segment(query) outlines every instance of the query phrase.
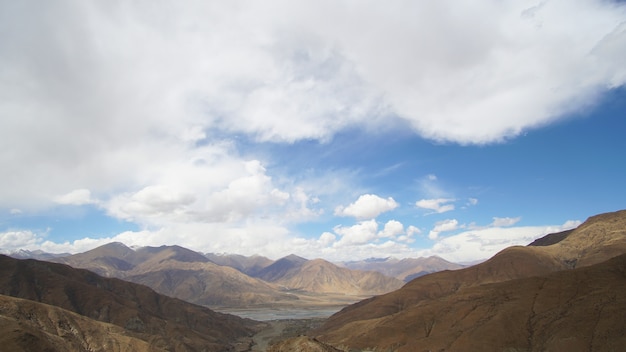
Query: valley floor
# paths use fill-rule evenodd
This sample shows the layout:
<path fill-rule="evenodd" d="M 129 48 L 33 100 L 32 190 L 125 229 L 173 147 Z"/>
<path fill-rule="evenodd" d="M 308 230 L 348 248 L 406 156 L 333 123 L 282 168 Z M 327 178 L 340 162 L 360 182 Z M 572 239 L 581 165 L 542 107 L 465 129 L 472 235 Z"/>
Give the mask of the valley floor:
<path fill-rule="evenodd" d="M 325 320 L 325 318 L 313 318 L 311 319 L 288 319 L 267 321 L 268 327 L 259 332 L 252 337 L 252 347 L 247 351 L 254 352 L 264 352 L 271 344 L 290 338 L 302 335 L 311 330 L 320 326 Z"/>
<path fill-rule="evenodd" d="M 210 308 L 218 312 L 230 314 L 249 319 L 266 322 L 272 321 L 318 319 L 324 319 L 341 310 L 345 305 L 339 306 L 315 307 L 300 307 L 296 309 L 284 307 L 274 308 Z"/>

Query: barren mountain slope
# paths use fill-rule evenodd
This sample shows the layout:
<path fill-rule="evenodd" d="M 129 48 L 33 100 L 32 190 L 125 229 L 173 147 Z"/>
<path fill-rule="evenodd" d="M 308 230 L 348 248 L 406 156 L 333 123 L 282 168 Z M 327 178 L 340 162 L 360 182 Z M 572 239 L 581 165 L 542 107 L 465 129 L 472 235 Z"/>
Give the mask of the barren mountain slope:
<path fill-rule="evenodd" d="M 334 328 L 355 320 L 362 320 L 382 317 L 388 315 L 394 314 L 407 307 L 429 299 L 433 299 L 455 293 L 461 288 L 488 283 L 505 281 L 518 278 L 539 275 L 566 268 L 565 265 L 550 256 L 537 254 L 527 251 L 522 247 L 510 247 L 501 252 L 488 261 L 468 268 L 451 271 L 442 271 L 417 278 L 395 291 L 368 299 L 347 307 L 329 318 L 326 324 L 329 328 Z"/>
<path fill-rule="evenodd" d="M 291 255 L 281 258 L 277 260 L 270 265 L 260 270 L 255 277 L 256 277 L 268 282 L 275 282 L 283 278 L 290 273 L 296 272 L 300 268 L 309 260 L 292 254 Z"/>
<path fill-rule="evenodd" d="M 279 303 L 283 305 L 300 304 L 298 294 L 305 294 L 307 299 L 312 299 L 311 295 L 339 293 L 358 296 L 355 300 L 366 296 L 388 292 L 400 287 L 403 283 L 375 272 L 364 272 L 345 269 L 322 260 L 309 261 L 295 255 L 284 257 L 257 271 L 258 278 L 251 277 L 231 267 L 214 264 L 206 257 L 196 252 L 177 246 L 145 247 L 133 250 L 120 243 L 111 243 L 84 253 L 57 259 L 71 266 L 83 268 L 151 287 L 157 292 L 199 304 L 217 307 L 246 307 Z M 326 299 L 333 300 L 329 295 Z"/>
<path fill-rule="evenodd" d="M 577 267 L 590 265 L 602 262 L 610 258 L 626 252 L 626 210 L 602 214 L 591 217 L 577 228 L 575 229 L 562 240 L 552 245 L 534 248 L 542 249 L 565 262 L 572 267 Z"/>
<path fill-rule="evenodd" d="M 203 263 L 195 262 L 181 262 L 174 260 L 166 260 L 157 264 L 143 263 L 128 273 L 130 274 L 123 279 L 148 286 L 160 293 L 198 304 L 210 306 L 247 307 L 253 305 L 267 304 L 282 301 L 293 301 L 298 298 L 293 295 L 283 293 L 275 286 L 258 279 L 250 277 L 233 268 L 221 266 L 210 262 Z"/>
<path fill-rule="evenodd" d="M 59 258 L 54 258 L 47 261 L 70 265 L 75 268 L 80 268 L 87 269 L 105 277 L 123 277 L 126 271 L 130 270 L 141 261 L 135 251 L 121 243 L 117 242 L 113 242 L 96 248 L 86 252 Z"/>
<path fill-rule="evenodd" d="M 392 319 L 400 312 L 415 306 L 423 306 L 434 300 L 440 300 L 448 296 L 452 299 L 469 288 L 490 283 L 503 282 L 516 279 L 544 275 L 553 272 L 600 262 L 622 253 L 626 253 L 626 228 L 625 224 L 626 212 L 622 211 L 592 217 L 562 240 L 552 245 L 540 247 L 508 247 L 486 262 L 461 270 L 440 272 L 415 279 L 399 290 L 352 305 L 329 318 L 320 333 L 338 331 L 346 326 L 356 326 L 371 319 Z M 348 333 L 345 338 L 350 338 Z"/>
<path fill-rule="evenodd" d="M 219 265 L 232 267 L 252 277 L 256 277 L 259 272 L 266 267 L 275 262 L 268 258 L 259 255 L 247 256 L 232 254 L 227 254 L 221 255 L 212 253 L 208 253 L 204 255 L 212 262 Z"/>
<path fill-rule="evenodd" d="M 317 293 L 340 293 L 350 295 L 371 295 L 385 293 L 400 288 L 403 284 L 403 282 L 394 278 L 388 277 L 376 272 L 353 270 L 339 267 L 327 261 L 320 259 L 315 259 L 302 262 L 297 262 L 291 266 L 284 265 L 278 270 L 272 271 L 273 282 L 279 285 L 292 290 L 298 290 Z"/>
<path fill-rule="evenodd" d="M 318 339 L 337 346 L 348 346 L 354 349 L 376 348 L 380 350 L 407 351 L 479 351 L 619 351 L 626 345 L 626 297 L 621 293 L 626 292 L 626 255 L 621 255 L 602 263 L 572 270 L 565 270 L 545 275 L 465 288 L 454 294 L 426 300 L 407 307 L 401 307 L 395 314 L 369 320 L 359 319 L 339 326 L 327 327 L 319 331 Z"/>
<path fill-rule="evenodd" d="M 222 350 L 230 348 L 230 344 L 239 338 L 248 336 L 258 327 L 257 323 L 229 315 L 222 314 L 183 301 L 158 294 L 148 287 L 116 279 L 108 279 L 86 270 L 75 269 L 65 265 L 31 260 L 18 260 L 0 255 L 0 294 L 23 298 L 60 307 L 99 321 L 111 323 L 127 330 L 131 336 L 147 341 L 157 347 L 179 351 L 190 350 L 201 350 L 206 347 L 210 350 Z"/>
<path fill-rule="evenodd" d="M 81 315 L 53 306 L 33 301 L 8 296 L 0 295 L 0 344 L 2 350 L 16 352 L 47 351 L 82 351 L 105 352 L 132 352 L 165 351 L 141 339 L 132 337 L 122 328 L 118 326 L 93 320 Z"/>
<path fill-rule="evenodd" d="M 198 304 L 216 306 L 225 306 L 238 307 L 253 304 L 264 304 L 280 301 L 293 301 L 297 297 L 283 293 L 273 285 L 248 276 L 232 268 L 215 264 L 201 254 L 179 246 L 144 247 L 133 250 L 120 243 L 111 243 L 89 251 L 56 260 L 74 267 L 87 269 L 109 277 L 115 277 L 149 286 L 157 292 Z"/>
<path fill-rule="evenodd" d="M 56 258 L 48 261 L 66 264 L 76 268 L 81 268 L 90 270 L 104 276 L 122 278 L 129 275 L 138 274 L 131 271 L 141 264 L 145 267 L 155 266 L 166 260 L 175 260 L 181 262 L 209 262 L 208 258 L 197 252 L 178 246 L 142 247 L 134 250 L 118 242 L 113 242 L 88 251 L 60 258 Z"/>

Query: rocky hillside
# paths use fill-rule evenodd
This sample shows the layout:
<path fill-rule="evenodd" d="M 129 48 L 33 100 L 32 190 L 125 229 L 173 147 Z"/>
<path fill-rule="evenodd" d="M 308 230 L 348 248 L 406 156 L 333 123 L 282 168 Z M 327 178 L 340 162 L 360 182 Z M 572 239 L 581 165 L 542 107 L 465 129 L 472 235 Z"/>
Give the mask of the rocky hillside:
<path fill-rule="evenodd" d="M 277 260 L 270 265 L 260 270 L 255 277 L 256 277 L 268 282 L 274 282 L 279 280 L 289 273 L 297 272 L 307 261 L 307 259 L 291 254 L 291 255 L 281 258 Z"/>
<path fill-rule="evenodd" d="M 208 253 L 204 255 L 212 262 L 219 265 L 231 267 L 236 269 L 247 275 L 254 277 L 257 276 L 260 271 L 273 263 L 271 259 L 258 255 L 246 256 L 235 254 L 220 254 Z"/>
<path fill-rule="evenodd" d="M 255 278 L 250 277 L 235 269 L 216 265 L 212 263 L 188 262 L 181 262 L 174 260 L 166 260 L 153 265 L 144 264 L 131 271 L 132 275 L 124 277 L 125 280 L 146 285 L 163 294 L 176 297 L 194 303 L 209 306 L 245 307 L 280 302 L 289 302 L 297 300 L 296 296 L 282 292 L 278 287 Z"/>
<path fill-rule="evenodd" d="M 372 295 L 384 293 L 400 288 L 403 284 L 403 282 L 394 278 L 385 276 L 377 272 L 353 270 L 339 267 L 327 261 L 319 259 L 305 261 L 301 264 L 284 271 L 281 276 L 277 276 L 273 278 L 273 282 L 291 290 L 298 290 L 319 293 L 341 293 L 351 295 Z"/>
<path fill-rule="evenodd" d="M 465 269 L 435 273 L 415 279 L 399 290 L 352 305 L 331 317 L 324 326 L 315 332 L 320 340 L 333 345 L 359 349 L 368 348 L 403 351 L 441 350 L 452 351 L 483 350 L 562 350 L 575 351 L 618 350 L 625 342 L 626 327 L 622 316 L 626 309 L 626 301 L 620 294 L 626 287 L 626 234 L 626 210 L 592 217 L 576 229 L 565 235 L 553 236 L 541 246 L 509 247 L 486 262 Z"/>
<path fill-rule="evenodd" d="M 174 351 L 199 351 L 206 349 L 213 351 L 229 350 L 235 342 L 242 338 L 246 338 L 258 328 L 258 323 L 230 315 L 217 313 L 209 309 L 159 294 L 148 287 L 116 279 L 104 278 L 90 271 L 72 268 L 65 265 L 33 260 L 19 260 L 0 255 L 0 294 L 29 300 L 54 306 L 103 323 L 108 323 L 123 329 L 128 336 L 148 342 L 152 347 Z M 10 314 L 6 319 L 12 319 Z"/>
<path fill-rule="evenodd" d="M 244 274 L 233 268 L 212 263 L 207 257 L 197 252 L 178 246 L 142 247 L 134 250 L 120 243 L 110 243 L 86 252 L 54 260 L 74 267 L 87 269 L 108 277 L 114 277 L 148 286 L 160 293 L 188 301 L 192 303 L 213 306 L 229 306 L 233 307 L 272 303 L 280 301 L 293 301 L 296 297 L 282 292 L 276 286 Z"/>
<path fill-rule="evenodd" d="M 105 352 L 133 352 L 166 351 L 156 346 L 151 346 L 150 342 L 129 335 L 125 329 L 116 325 L 97 321 L 61 308 L 29 300 L 0 295 L 0 345 L 3 350 L 15 352 L 46 351 L 82 351 Z"/>
<path fill-rule="evenodd" d="M 307 305 L 312 295 L 342 294 L 355 296 L 351 303 L 368 296 L 389 292 L 398 288 L 403 284 L 400 280 L 388 277 L 376 272 L 367 272 L 342 268 L 323 260 L 309 260 L 293 255 L 282 258 L 262 268 L 255 266 L 256 277 L 252 277 L 234 268 L 213 263 L 209 258 L 218 259 L 214 256 L 208 256 L 177 246 L 145 247 L 134 250 L 120 243 L 110 243 L 87 252 L 53 260 L 76 267 L 90 270 L 109 277 L 115 277 L 149 286 L 158 292 L 194 303 L 215 307 L 244 307 L 280 304 L 285 305 Z M 253 262 L 238 258 L 241 264 L 252 264 Z M 256 264 L 266 263 L 262 256 Z M 323 296 L 328 300 L 336 299 L 329 296 Z M 323 302 L 321 296 L 314 301 Z M 300 298 L 304 298 L 304 302 L 297 302 Z M 340 303 L 345 304 L 344 298 Z M 307 297 L 300 297 L 303 293 Z"/>

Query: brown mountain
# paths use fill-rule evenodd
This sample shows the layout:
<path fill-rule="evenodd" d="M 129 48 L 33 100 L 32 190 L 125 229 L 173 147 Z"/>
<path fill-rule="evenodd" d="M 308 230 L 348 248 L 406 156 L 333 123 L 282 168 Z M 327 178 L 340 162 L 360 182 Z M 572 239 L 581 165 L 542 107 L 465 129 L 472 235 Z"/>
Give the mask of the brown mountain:
<path fill-rule="evenodd" d="M 246 256 L 235 254 L 220 254 L 208 253 L 204 255 L 212 262 L 218 265 L 232 267 L 250 276 L 255 277 L 261 270 L 275 262 L 268 258 L 258 255 Z"/>
<path fill-rule="evenodd" d="M 90 271 L 72 268 L 66 265 L 30 260 L 19 260 L 0 255 L 0 294 L 30 300 L 55 306 L 101 322 L 112 324 L 124 329 L 124 333 L 131 337 L 148 342 L 152 348 L 176 351 L 193 351 L 208 350 L 213 351 L 232 350 L 232 344 L 239 339 L 248 337 L 258 326 L 256 322 L 225 314 L 217 313 L 209 309 L 159 294 L 148 287 L 116 279 L 104 278 Z"/>
<path fill-rule="evenodd" d="M 275 261 L 275 262 L 259 271 L 256 277 L 268 282 L 274 282 L 279 280 L 289 273 L 297 272 L 308 260 L 293 254 L 292 254 Z"/>
<path fill-rule="evenodd" d="M 136 268 L 141 265 L 148 267 L 155 265 L 167 260 L 172 260 L 180 262 L 198 262 L 202 263 L 209 262 L 208 258 L 197 252 L 178 246 L 142 247 L 134 250 L 118 242 L 113 242 L 96 248 L 86 252 L 59 258 L 51 259 L 50 261 L 66 264 L 78 268 L 84 268 L 104 276 L 122 278 L 126 276 L 136 274 Z"/>
<path fill-rule="evenodd" d="M 141 339 L 129 336 L 126 330 L 116 325 L 100 322 L 58 307 L 37 302 L 8 296 L 0 295 L 0 344 L 3 350 L 15 352 L 46 351 L 58 351 L 131 352 L 165 351 Z"/>
<path fill-rule="evenodd" d="M 600 264 L 538 276 L 468 288 L 451 295 L 428 300 L 402 309 L 394 315 L 366 320 L 356 320 L 338 327 L 327 329 L 319 339 L 355 349 L 364 349 L 374 347 L 380 350 L 411 351 L 619 351 L 626 345 L 626 321 L 623 316 L 626 309 L 626 296 L 621 294 L 626 288 L 626 254 Z"/>
<path fill-rule="evenodd" d="M 145 247 L 134 250 L 120 243 L 111 243 L 83 253 L 61 258 L 55 260 L 72 266 L 92 270 L 105 276 L 114 277 L 149 286 L 158 292 L 195 303 L 215 307 L 227 307 L 231 308 L 270 305 L 341 305 L 354 302 L 367 296 L 389 292 L 402 286 L 403 282 L 383 275 L 379 273 L 346 269 L 320 259 L 309 260 L 292 254 L 276 261 L 258 271 L 255 277 L 251 277 L 233 268 L 215 264 L 202 254 L 177 246 Z"/>
<path fill-rule="evenodd" d="M 417 277 L 444 270 L 456 270 L 464 267 L 463 265 L 450 262 L 438 256 L 429 256 L 431 257 L 409 258 L 400 259 L 394 258 L 374 258 L 358 261 L 345 262 L 340 264 L 347 268 L 355 270 L 377 271 L 387 276 L 391 276 L 403 281 L 407 282 Z"/>
<path fill-rule="evenodd" d="M 613 320 L 615 316 L 606 314 L 620 312 L 619 319 L 623 320 L 624 300 L 616 297 L 616 292 L 623 292 L 626 256 L 602 263 L 626 252 L 626 210 L 592 217 L 567 235 L 551 236 L 544 246 L 510 247 L 483 263 L 465 269 L 435 273 L 415 279 L 397 291 L 357 303 L 332 316 L 317 333 L 321 341 L 353 348 L 374 347 L 401 351 L 438 350 L 575 350 L 581 346 L 586 350 L 609 350 L 624 334 L 624 324 Z"/>
<path fill-rule="evenodd" d="M 210 262 L 203 263 L 199 262 L 180 262 L 176 260 L 164 260 L 157 264 L 147 263 L 142 263 L 130 272 L 124 279 L 129 281 L 146 285 L 161 293 L 175 297 L 194 303 L 208 306 L 245 307 L 280 302 L 293 302 L 297 297 L 280 291 L 276 286 L 258 279 L 250 277 L 243 273 L 233 268 L 221 266 Z"/>
<path fill-rule="evenodd" d="M 304 291 L 318 293 L 340 293 L 350 295 L 372 295 L 384 293 L 400 288 L 404 283 L 394 278 L 385 276 L 377 272 L 353 270 L 343 268 L 322 259 L 308 260 L 293 255 L 280 259 L 260 272 L 260 277 L 277 284 L 290 290 Z"/>
<path fill-rule="evenodd" d="M 86 252 L 54 260 L 74 267 L 87 269 L 108 277 L 115 277 L 148 286 L 160 293 L 188 301 L 192 303 L 213 306 L 223 306 L 236 307 L 272 303 L 280 301 L 292 302 L 298 297 L 281 292 L 276 286 L 244 274 L 235 269 L 213 263 L 205 256 L 197 252 L 178 246 L 144 247 L 134 250 L 120 243 L 110 243 Z"/>

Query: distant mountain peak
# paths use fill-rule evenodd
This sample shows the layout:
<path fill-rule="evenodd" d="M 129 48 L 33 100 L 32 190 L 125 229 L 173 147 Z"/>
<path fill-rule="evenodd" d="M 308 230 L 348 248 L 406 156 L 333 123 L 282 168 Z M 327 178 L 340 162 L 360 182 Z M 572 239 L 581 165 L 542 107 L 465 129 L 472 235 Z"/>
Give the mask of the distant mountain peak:
<path fill-rule="evenodd" d="M 304 258 L 296 255 L 295 254 L 291 254 L 289 255 L 284 257 L 278 260 L 283 260 L 281 259 L 288 260 L 294 262 L 305 262 L 308 260 Z"/>

